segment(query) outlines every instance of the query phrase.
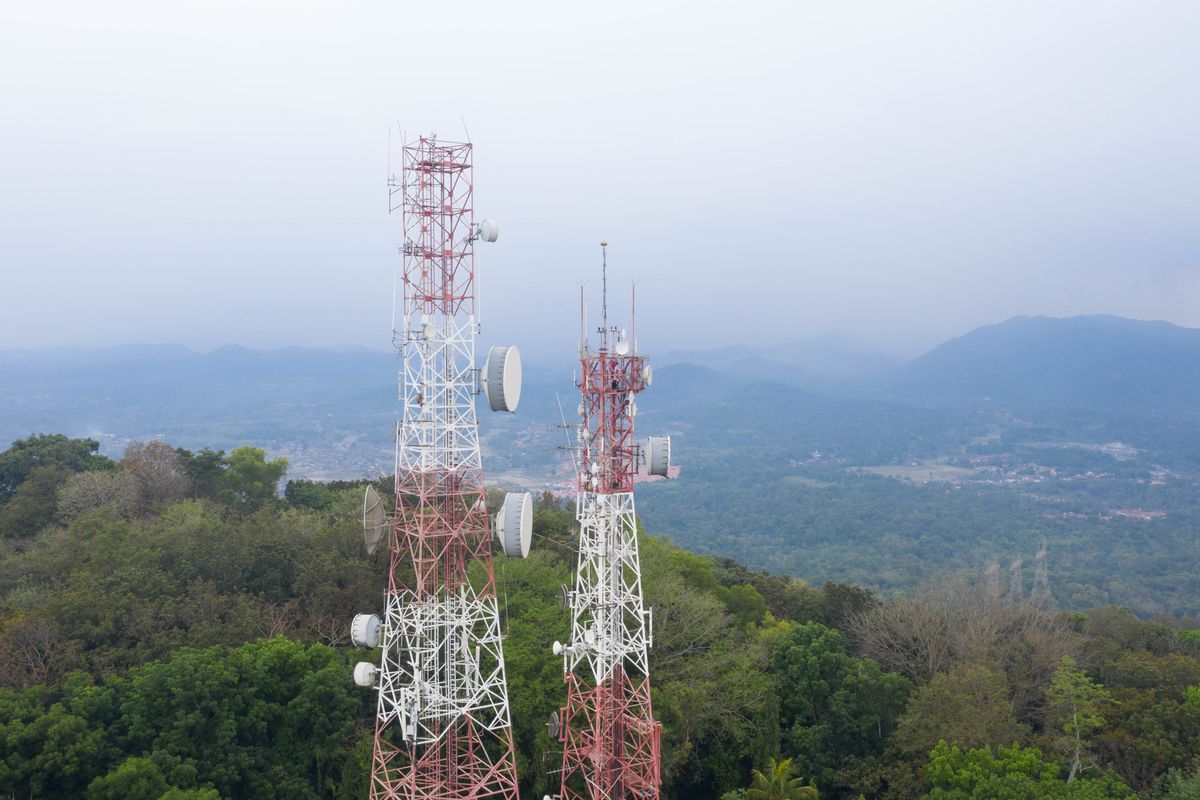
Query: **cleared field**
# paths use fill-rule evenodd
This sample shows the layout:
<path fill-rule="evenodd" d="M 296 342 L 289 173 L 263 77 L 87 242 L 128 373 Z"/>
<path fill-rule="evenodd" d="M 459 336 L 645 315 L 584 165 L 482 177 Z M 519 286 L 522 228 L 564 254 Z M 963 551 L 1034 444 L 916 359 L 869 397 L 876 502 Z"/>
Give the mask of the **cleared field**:
<path fill-rule="evenodd" d="M 915 484 L 939 481 L 957 483 L 972 479 L 976 475 L 973 470 L 946 464 L 939 460 L 927 460 L 914 464 L 877 466 L 860 468 L 855 471 L 870 473 L 892 478 Z"/>
<path fill-rule="evenodd" d="M 802 476 L 786 476 L 781 479 L 781 483 L 788 485 L 793 485 L 804 486 L 810 488 L 822 489 L 832 487 L 832 483 L 822 481 Z"/>

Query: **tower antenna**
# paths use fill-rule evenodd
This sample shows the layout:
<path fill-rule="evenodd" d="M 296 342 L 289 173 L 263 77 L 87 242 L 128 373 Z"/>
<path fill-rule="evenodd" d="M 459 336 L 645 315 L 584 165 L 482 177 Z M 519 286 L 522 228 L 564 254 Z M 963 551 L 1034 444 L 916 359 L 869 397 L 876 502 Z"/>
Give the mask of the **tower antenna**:
<path fill-rule="evenodd" d="M 606 255 L 607 241 L 603 240 L 600 242 L 602 250 L 602 318 L 601 341 L 600 346 L 604 347 L 607 342 L 608 329 L 607 304 L 607 268 Z"/>
<path fill-rule="evenodd" d="M 610 352 L 608 346 L 606 242 L 602 242 L 603 302 L 600 349 L 592 352 L 585 341 L 580 346 L 580 376 L 577 382 L 581 395 L 576 465 L 576 517 L 581 528 L 574 588 L 562 595 L 573 619 L 568 643 L 554 642 L 553 653 L 562 658 L 567 692 L 566 705 L 549 719 L 548 734 L 563 745 L 560 800 L 657 800 L 660 796 L 660 726 L 653 716 L 648 652 L 653 643 L 653 615 L 644 603 L 633 491 L 635 475 L 643 470 L 654 476 L 668 476 L 670 461 L 670 437 L 650 437 L 642 447 L 634 440 L 635 397 L 650 386 L 652 373 L 644 357 L 633 352 L 622 332 Z"/>
<path fill-rule="evenodd" d="M 579 350 L 580 354 L 586 351 L 587 345 L 586 322 L 586 316 L 584 290 L 584 285 L 580 282 L 580 331 Z"/>
<path fill-rule="evenodd" d="M 481 370 L 475 366 L 479 311 L 475 243 L 495 241 L 500 233 L 495 221 L 474 222 L 473 145 L 428 137 L 402 144 L 401 176 L 389 175 L 390 209 L 402 211 L 402 299 L 393 306 L 393 340 L 403 362 L 400 390 L 404 410 L 396 431 L 395 509 L 388 527 L 377 497 L 363 502 L 368 552 L 380 544 L 390 526 L 389 573 L 383 615 L 359 614 L 352 620 L 351 639 L 356 646 L 380 649 L 380 662 L 360 662 L 353 671 L 356 684 L 377 690 L 370 800 L 427 800 L 431 798 L 518 800 L 516 767 L 492 549 L 492 521 L 487 512 L 475 399 L 482 391 L 493 411 L 515 411 L 521 395 L 520 357 L 514 347 L 492 347 Z M 509 493 L 494 522 L 506 555 L 527 555 L 532 525 L 532 496 Z"/>
<path fill-rule="evenodd" d="M 636 322 L 636 281 L 631 281 L 631 321 L 630 340 L 632 352 L 637 353 Z"/>

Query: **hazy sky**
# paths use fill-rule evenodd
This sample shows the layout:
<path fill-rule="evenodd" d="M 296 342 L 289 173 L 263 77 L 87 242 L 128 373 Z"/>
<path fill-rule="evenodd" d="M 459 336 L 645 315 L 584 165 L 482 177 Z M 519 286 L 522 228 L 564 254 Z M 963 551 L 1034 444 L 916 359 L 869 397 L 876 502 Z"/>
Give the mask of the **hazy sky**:
<path fill-rule="evenodd" d="M 515 342 L 535 358 L 569 357 L 577 329 L 576 280 L 598 287 L 598 240 L 608 238 L 612 281 L 623 303 L 629 279 L 638 278 L 642 351 L 798 339 L 843 329 L 872 346 L 910 355 L 974 326 L 1021 314 L 1111 313 L 1200 325 L 1200 2 L 644 2 L 563 3 L 52 2 L 5 3 L 0 25 L 0 348 L 172 341 L 206 349 L 222 344 L 387 347 L 399 220 L 386 214 L 388 127 L 461 139 L 464 120 L 476 147 L 477 209 L 502 223 L 500 241 L 481 252 L 485 343 Z"/>

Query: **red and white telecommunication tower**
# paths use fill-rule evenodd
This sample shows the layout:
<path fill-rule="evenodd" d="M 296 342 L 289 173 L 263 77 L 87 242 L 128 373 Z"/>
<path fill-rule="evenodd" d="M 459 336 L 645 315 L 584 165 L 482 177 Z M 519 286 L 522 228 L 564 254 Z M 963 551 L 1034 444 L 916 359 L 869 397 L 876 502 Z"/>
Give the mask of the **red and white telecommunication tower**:
<path fill-rule="evenodd" d="M 562 656 L 568 703 L 550 721 L 550 734 L 564 745 L 560 800 L 617 800 L 660 797 L 660 726 L 652 715 L 648 651 L 652 643 L 652 615 L 643 603 L 633 488 L 635 474 L 644 466 L 650 474 L 667 476 L 670 458 L 669 437 L 651 437 L 644 445 L 634 442 L 635 397 L 652 383 L 652 369 L 636 351 L 636 339 L 607 322 L 606 242 L 602 242 L 603 312 L 596 351 L 589 348 L 581 291 L 580 391 L 576 514 L 580 527 L 578 567 L 574 589 L 566 592 L 572 619 L 570 642 L 553 644 L 554 654 Z"/>
<path fill-rule="evenodd" d="M 360 662 L 355 669 L 355 681 L 379 690 L 370 795 L 372 799 L 434 800 L 517 799 L 517 780 L 493 562 L 475 406 L 476 395 L 483 393 L 494 411 L 515 411 L 520 396 L 521 364 L 515 347 L 493 347 L 482 370 L 476 366 L 476 338 L 479 328 L 474 249 L 476 241 L 496 241 L 499 226 L 490 221 L 474 222 L 471 145 L 423 137 L 403 146 L 402 176 L 389 178 L 394 209 L 401 208 L 404 229 L 401 322 L 392 335 L 403 361 L 400 390 L 403 412 L 396 433 L 395 507 L 389 533 L 377 495 L 368 490 L 364 511 L 368 552 L 387 537 L 391 553 L 384 617 L 363 613 L 354 618 L 351 637 L 356 645 L 381 649 L 379 663 Z M 529 494 L 509 494 L 495 522 L 506 554 L 522 557 L 529 551 L 533 507 Z"/>

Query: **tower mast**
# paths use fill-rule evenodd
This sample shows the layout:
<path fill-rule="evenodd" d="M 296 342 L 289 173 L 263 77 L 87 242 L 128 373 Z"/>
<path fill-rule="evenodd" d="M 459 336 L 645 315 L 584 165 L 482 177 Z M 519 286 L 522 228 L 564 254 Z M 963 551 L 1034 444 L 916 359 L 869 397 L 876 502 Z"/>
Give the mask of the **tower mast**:
<path fill-rule="evenodd" d="M 619 328 L 608 326 L 606 242 L 602 242 L 603 297 L 598 349 L 593 352 L 585 338 L 580 347 L 581 418 L 578 434 L 579 466 L 575 515 L 580 525 L 578 567 L 574 589 L 567 594 L 572 620 L 570 642 L 554 644 L 554 654 L 562 657 L 568 702 L 551 721 L 551 732 L 563 745 L 560 800 L 654 800 L 660 796 L 660 725 L 654 720 L 651 703 L 648 651 L 652 644 L 652 617 L 643 600 L 633 490 L 634 474 L 645 464 L 651 474 L 666 476 L 669 460 L 669 438 L 652 437 L 644 450 L 634 442 L 635 396 L 650 385 L 652 373 L 646 359 L 635 352 L 633 343 Z"/>
<path fill-rule="evenodd" d="M 471 143 L 438 142 L 432 135 L 404 145 L 402 177 L 389 179 L 393 199 L 399 194 L 404 228 L 401 327 L 392 334 L 404 364 L 401 379 L 402 418 L 397 426 L 395 495 L 385 616 L 358 615 L 351 632 L 356 645 L 381 648 L 380 664 L 359 663 L 355 681 L 378 689 L 370 797 L 374 800 L 474 800 L 478 798 L 517 800 L 517 778 L 475 404 L 481 385 L 493 410 L 514 411 L 520 395 L 520 363 L 515 348 L 493 348 L 482 371 L 476 368 L 477 300 L 474 242 L 496 240 L 499 228 L 489 221 L 474 223 Z M 529 495 L 511 495 L 500 515 L 517 538 L 514 555 L 528 551 Z"/>

